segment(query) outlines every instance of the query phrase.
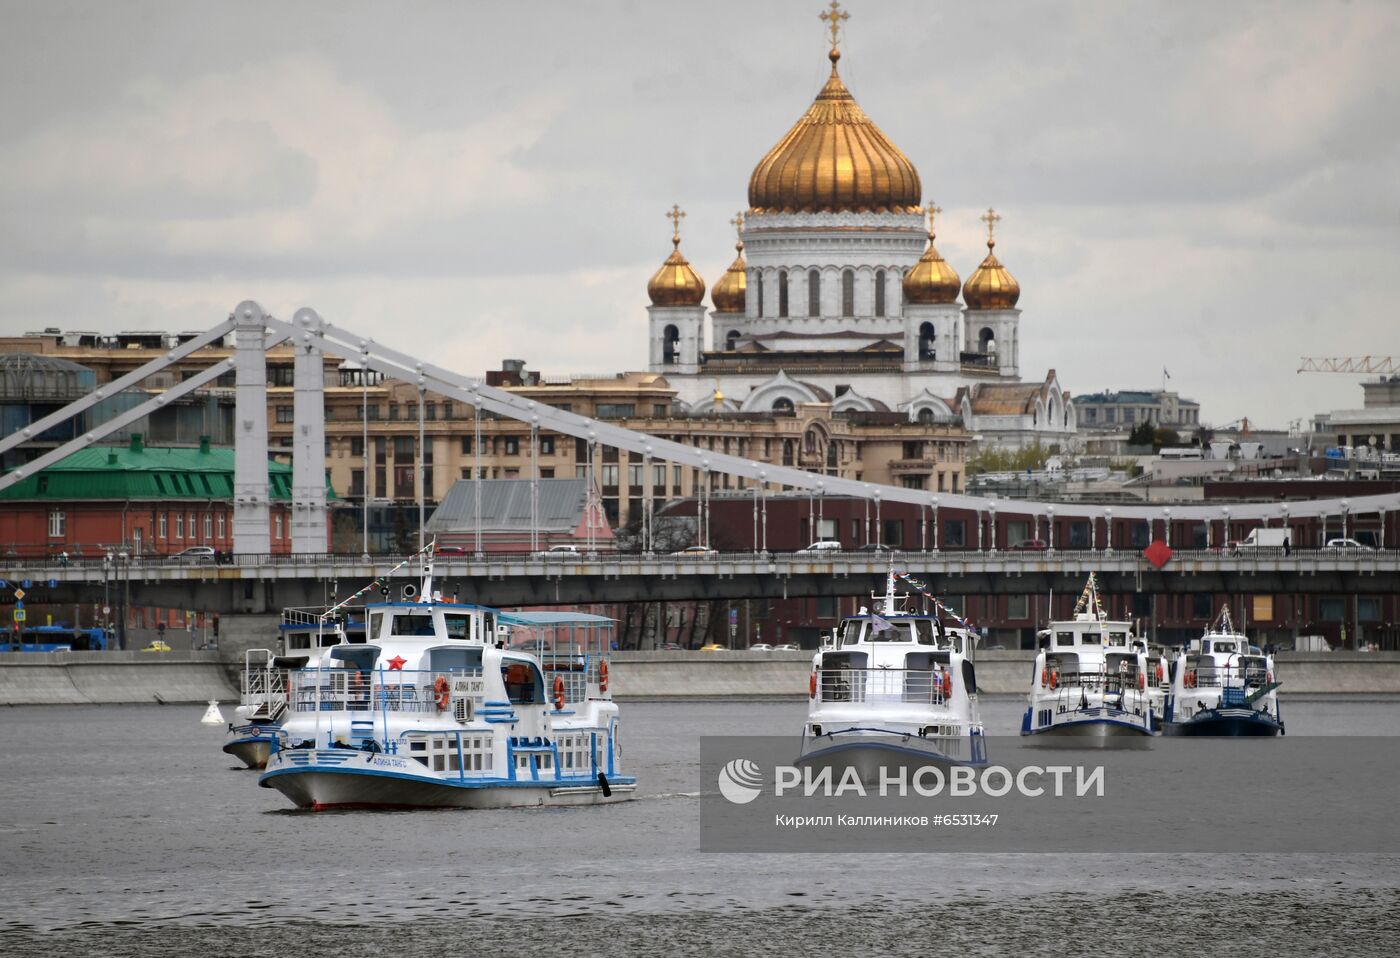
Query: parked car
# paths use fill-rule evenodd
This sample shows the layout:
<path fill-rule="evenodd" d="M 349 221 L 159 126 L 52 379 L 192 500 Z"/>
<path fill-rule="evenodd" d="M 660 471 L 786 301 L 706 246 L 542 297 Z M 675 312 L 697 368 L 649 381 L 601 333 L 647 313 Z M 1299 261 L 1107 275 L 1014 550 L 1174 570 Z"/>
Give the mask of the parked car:
<path fill-rule="evenodd" d="M 152 641 L 141 650 L 147 652 L 169 652 L 173 650 L 167 643 L 159 639 Z"/>
<path fill-rule="evenodd" d="M 683 646 L 674 642 L 665 642 L 657 646 L 658 650 L 665 651 L 680 651 L 685 650 Z"/>
<path fill-rule="evenodd" d="M 535 552 L 531 554 L 531 558 L 567 560 L 565 559 L 582 559 L 583 555 L 574 544 L 557 544 L 545 550 Z"/>
<path fill-rule="evenodd" d="M 173 561 L 184 563 L 215 563 L 217 559 L 216 550 L 210 546 L 193 546 L 171 556 Z"/>
<path fill-rule="evenodd" d="M 1047 550 L 1047 545 L 1044 541 L 1037 539 L 1025 539 L 1015 542 L 1009 546 L 1009 551 L 1034 551 L 1039 552 Z"/>
<path fill-rule="evenodd" d="M 773 646 L 766 643 L 756 643 L 749 646 L 749 651 L 758 652 L 766 652 L 773 651 Z"/>
<path fill-rule="evenodd" d="M 709 643 L 701 647 L 699 651 L 728 651 L 727 647 L 721 644 L 715 643 Z"/>
<path fill-rule="evenodd" d="M 844 551 L 840 542 L 836 540 L 819 540 L 804 548 L 796 551 L 799 553 L 812 553 L 835 552 Z"/>
<path fill-rule="evenodd" d="M 671 553 L 672 556 L 679 557 L 710 557 L 718 555 L 718 551 L 701 545 L 695 545 Z"/>
<path fill-rule="evenodd" d="M 788 643 L 773 646 L 773 651 L 801 651 L 799 645 Z"/>
<path fill-rule="evenodd" d="M 1351 551 L 1372 552 L 1376 550 L 1371 546 L 1350 538 L 1335 538 L 1327 541 L 1325 548 L 1329 550 L 1344 551 Z"/>
<path fill-rule="evenodd" d="M 863 553 L 888 553 L 897 551 L 891 547 L 882 543 L 868 543 L 861 546 L 855 551 Z"/>
<path fill-rule="evenodd" d="M 436 555 L 441 556 L 464 556 L 468 554 L 468 550 L 465 547 L 456 545 L 446 545 L 436 548 Z"/>

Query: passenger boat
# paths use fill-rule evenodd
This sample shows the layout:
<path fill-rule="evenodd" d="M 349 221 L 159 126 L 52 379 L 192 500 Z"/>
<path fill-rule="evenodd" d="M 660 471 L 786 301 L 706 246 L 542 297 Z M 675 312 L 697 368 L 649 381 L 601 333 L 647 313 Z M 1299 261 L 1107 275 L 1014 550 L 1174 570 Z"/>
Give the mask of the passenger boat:
<path fill-rule="evenodd" d="M 1022 736 L 1075 737 L 1080 745 L 1112 738 L 1150 736 L 1160 729 L 1148 688 L 1148 657 L 1145 643 L 1132 635 L 1132 622 L 1110 620 L 1099 599 L 1095 578 L 1092 572 L 1070 620 L 1052 622 L 1038 633 L 1038 649 L 1031 677 L 1028 707 L 1023 717 Z"/>
<path fill-rule="evenodd" d="M 433 592 L 430 556 L 424 570 L 421 590 L 406 585 L 403 600 L 368 605 L 365 643 L 332 646 L 321 664 L 287 672 L 288 708 L 259 785 L 277 789 L 299 807 L 312 809 L 357 808 L 491 807 L 596 804 L 630 799 L 635 789 L 635 778 L 621 774 L 620 714 L 608 691 L 609 619 L 573 614 L 500 613 L 490 608 L 453 602 Z M 524 645 L 507 646 L 515 628 L 530 630 Z"/>
<path fill-rule="evenodd" d="M 1170 735 L 1229 736 L 1271 736 L 1285 733 L 1276 691 L 1279 687 L 1272 657 L 1250 645 L 1245 635 L 1235 631 L 1226 606 L 1210 629 L 1178 653 L 1174 666 L 1164 733 Z"/>
<path fill-rule="evenodd" d="M 301 609 L 288 609 L 283 612 L 280 627 L 280 655 L 264 647 L 245 650 L 240 687 L 240 703 L 235 709 L 236 720 L 230 723 L 223 751 L 243 762 L 248 769 L 261 769 L 265 767 L 274 741 L 281 730 L 289 699 L 285 677 L 288 670 L 305 667 L 313 661 L 320 664 L 330 647 L 351 642 L 346 618 L 320 611 Z"/>
<path fill-rule="evenodd" d="M 925 614 L 902 608 L 907 596 L 896 595 L 896 572 L 887 575 L 885 596 L 876 596 L 878 611 L 860 610 L 859 614 L 844 619 L 829 642 L 815 655 L 809 682 L 809 710 L 802 734 L 800 764 L 838 769 L 856 768 L 862 781 L 878 781 L 881 768 L 986 764 L 984 730 L 979 717 L 973 651 L 976 638 L 963 619 L 958 626 L 945 624 L 940 613 L 950 611 L 907 576 L 901 576 L 929 599 L 934 611 Z"/>

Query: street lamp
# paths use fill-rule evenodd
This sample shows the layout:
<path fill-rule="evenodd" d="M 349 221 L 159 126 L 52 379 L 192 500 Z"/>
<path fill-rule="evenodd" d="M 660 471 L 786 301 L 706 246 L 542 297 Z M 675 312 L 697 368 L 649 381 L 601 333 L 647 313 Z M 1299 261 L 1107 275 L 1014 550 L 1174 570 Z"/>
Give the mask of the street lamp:
<path fill-rule="evenodd" d="M 1055 549 L 1055 537 L 1054 506 L 1051 505 L 1047 507 L 1048 542 L 1047 547 L 1048 553 L 1053 553 Z"/>
<path fill-rule="evenodd" d="M 1171 512 L 1170 508 L 1163 508 L 1164 535 L 1164 543 L 1169 549 L 1171 544 L 1171 525 L 1170 520 L 1171 516 Z"/>
<path fill-rule="evenodd" d="M 1230 540 L 1229 517 L 1229 506 L 1221 506 L 1222 520 L 1222 533 L 1221 550 L 1223 554 L 1229 547 Z"/>
<path fill-rule="evenodd" d="M 993 501 L 989 506 L 990 542 L 990 552 L 994 554 L 997 550 L 996 504 Z"/>
<path fill-rule="evenodd" d="M 1112 522 L 1112 509 L 1107 507 L 1104 511 L 1106 531 L 1106 552 L 1112 553 L 1113 549 Z"/>
<path fill-rule="evenodd" d="M 936 495 L 931 497 L 932 519 L 932 552 L 937 553 L 939 549 L 938 540 L 938 513 L 939 499 Z"/>
<path fill-rule="evenodd" d="M 1348 528 L 1349 505 L 1347 500 L 1343 499 L 1340 503 L 1342 514 L 1342 530 L 1341 538 L 1345 540 L 1349 537 Z"/>

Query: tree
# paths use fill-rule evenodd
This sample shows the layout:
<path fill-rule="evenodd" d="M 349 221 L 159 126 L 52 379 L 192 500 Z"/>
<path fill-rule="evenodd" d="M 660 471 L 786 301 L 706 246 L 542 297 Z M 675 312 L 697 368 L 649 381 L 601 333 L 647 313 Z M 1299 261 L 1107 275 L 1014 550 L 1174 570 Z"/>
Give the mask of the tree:
<path fill-rule="evenodd" d="M 1127 445 L 1134 447 L 1154 447 L 1155 429 L 1151 421 L 1146 421 L 1134 427 L 1127 438 Z"/>

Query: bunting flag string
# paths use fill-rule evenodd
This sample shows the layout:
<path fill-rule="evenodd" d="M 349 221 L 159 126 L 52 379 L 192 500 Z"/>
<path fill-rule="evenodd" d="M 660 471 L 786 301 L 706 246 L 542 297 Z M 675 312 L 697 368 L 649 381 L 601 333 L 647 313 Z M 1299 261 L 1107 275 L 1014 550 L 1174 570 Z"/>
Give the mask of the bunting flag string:
<path fill-rule="evenodd" d="M 949 617 L 962 627 L 971 631 L 978 631 L 976 626 L 969 620 L 947 606 L 930 591 L 927 585 L 905 573 L 895 572 L 895 576 L 906 583 L 922 596 L 932 603 L 936 611 Z"/>
<path fill-rule="evenodd" d="M 341 608 L 349 604 L 361 596 L 378 588 L 390 579 L 397 571 L 435 548 L 435 539 L 407 557 L 386 573 L 375 577 L 371 582 L 340 602 L 325 611 L 320 617 L 324 620 Z"/>
<path fill-rule="evenodd" d="M 1097 595 L 1096 582 L 1096 574 L 1091 571 L 1085 586 L 1075 605 L 1074 611 L 1075 615 L 1085 612 L 1098 613 L 1100 609 Z"/>

